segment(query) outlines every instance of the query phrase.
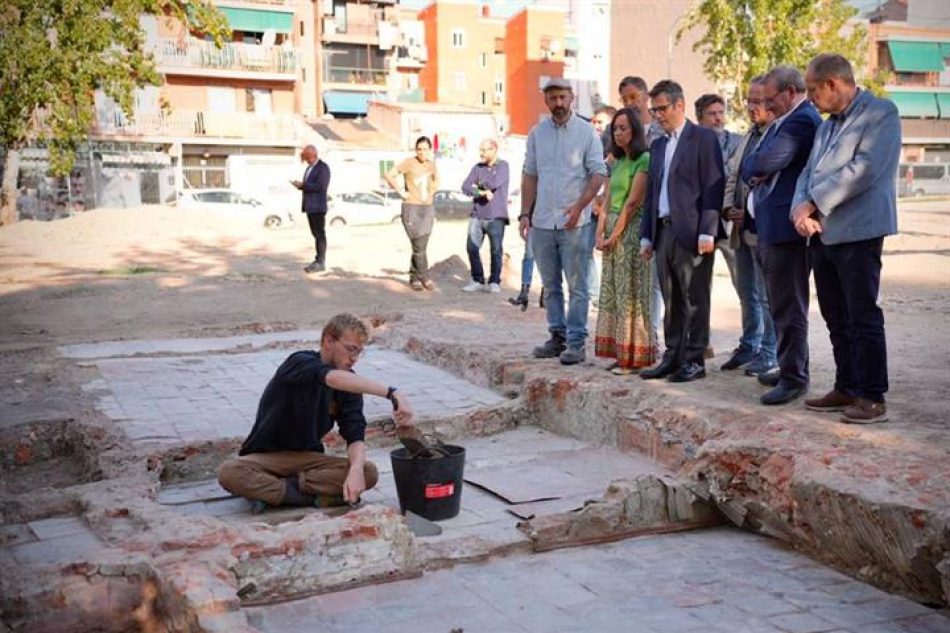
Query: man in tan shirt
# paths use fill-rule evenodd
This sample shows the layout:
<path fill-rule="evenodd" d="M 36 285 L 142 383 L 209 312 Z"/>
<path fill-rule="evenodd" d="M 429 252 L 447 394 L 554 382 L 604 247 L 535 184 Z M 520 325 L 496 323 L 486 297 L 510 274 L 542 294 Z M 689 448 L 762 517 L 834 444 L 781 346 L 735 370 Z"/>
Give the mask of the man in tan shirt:
<path fill-rule="evenodd" d="M 403 160 L 385 175 L 385 180 L 403 199 L 401 216 L 404 228 L 410 240 L 412 250 L 409 275 L 410 286 L 417 291 L 434 289 L 434 285 L 429 276 L 426 248 L 433 226 L 435 214 L 433 203 L 433 195 L 438 185 L 438 180 L 435 164 L 432 158 L 432 142 L 427 136 L 417 138 L 415 145 L 415 156 Z M 403 175 L 404 187 L 399 186 L 396 179 L 398 175 Z"/>

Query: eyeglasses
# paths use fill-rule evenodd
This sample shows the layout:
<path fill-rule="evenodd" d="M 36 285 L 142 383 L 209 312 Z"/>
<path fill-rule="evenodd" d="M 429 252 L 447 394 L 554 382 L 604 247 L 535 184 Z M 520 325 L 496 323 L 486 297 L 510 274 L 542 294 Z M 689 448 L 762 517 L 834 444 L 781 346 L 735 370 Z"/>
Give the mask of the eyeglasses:
<path fill-rule="evenodd" d="M 357 359 L 365 352 L 364 348 L 349 344 L 343 343 L 340 338 L 335 338 L 336 341 L 341 343 L 343 347 L 348 354 L 351 359 Z"/>
<path fill-rule="evenodd" d="M 674 104 L 671 103 L 648 108 L 648 111 L 653 115 L 664 112 Z"/>

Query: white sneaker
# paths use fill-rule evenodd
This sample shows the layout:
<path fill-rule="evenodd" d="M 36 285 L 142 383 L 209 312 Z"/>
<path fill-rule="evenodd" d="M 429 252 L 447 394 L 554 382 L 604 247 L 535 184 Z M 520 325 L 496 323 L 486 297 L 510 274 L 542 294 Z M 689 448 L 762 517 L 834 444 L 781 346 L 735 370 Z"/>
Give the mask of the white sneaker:
<path fill-rule="evenodd" d="M 487 292 L 494 293 L 500 293 L 501 289 L 500 284 L 496 283 L 490 283 L 487 287 Z"/>
<path fill-rule="evenodd" d="M 474 292 L 483 290 L 485 286 L 473 280 L 466 285 L 460 289 L 464 292 Z"/>

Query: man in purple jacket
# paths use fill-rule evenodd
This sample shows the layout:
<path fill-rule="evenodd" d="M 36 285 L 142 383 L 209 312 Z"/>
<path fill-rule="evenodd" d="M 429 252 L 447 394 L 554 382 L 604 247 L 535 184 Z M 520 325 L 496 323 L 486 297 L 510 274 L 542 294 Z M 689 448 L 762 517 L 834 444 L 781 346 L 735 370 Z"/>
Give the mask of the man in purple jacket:
<path fill-rule="evenodd" d="M 503 241 L 505 226 L 509 223 L 507 206 L 509 181 L 509 170 L 507 162 L 498 159 L 498 145 L 494 139 L 486 139 L 480 144 L 479 151 L 481 161 L 473 167 L 462 185 L 462 193 L 473 197 L 473 206 L 467 240 L 467 250 L 470 262 L 472 280 L 461 289 L 465 292 L 485 291 L 499 294 L 503 252 Z M 491 256 L 490 275 L 486 283 L 479 251 L 486 235 L 489 239 Z"/>

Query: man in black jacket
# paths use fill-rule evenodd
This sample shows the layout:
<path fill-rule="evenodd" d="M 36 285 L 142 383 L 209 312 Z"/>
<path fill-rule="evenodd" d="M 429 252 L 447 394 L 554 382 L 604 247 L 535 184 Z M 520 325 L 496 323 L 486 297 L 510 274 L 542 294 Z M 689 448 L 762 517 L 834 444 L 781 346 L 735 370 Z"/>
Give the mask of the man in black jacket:
<path fill-rule="evenodd" d="M 326 240 L 325 225 L 327 209 L 327 192 L 330 180 L 330 170 L 326 163 L 319 160 L 316 146 L 308 145 L 301 151 L 301 159 L 307 164 L 302 181 L 292 181 L 293 186 L 302 191 L 302 210 L 307 216 L 311 232 L 315 240 L 315 247 L 316 253 L 313 262 L 305 267 L 304 271 L 308 273 L 325 271 L 325 260 L 327 245 Z"/>
<path fill-rule="evenodd" d="M 323 329 L 319 351 L 299 351 L 292 354 L 282 363 L 262 394 L 254 426 L 241 448 L 238 457 L 222 463 L 218 475 L 221 486 L 233 494 L 271 506 L 310 506 L 325 507 L 357 502 L 361 493 L 377 484 L 378 472 L 374 464 L 366 461 L 364 440 L 366 421 L 362 411 L 364 394 L 385 397 L 393 403 L 396 426 L 412 426 L 413 414 L 408 400 L 394 388 L 359 376 L 351 372 L 368 338 L 366 326 L 355 316 L 345 313 L 334 316 Z M 347 445 L 347 458 L 326 455 L 321 439 L 335 424 Z"/>

